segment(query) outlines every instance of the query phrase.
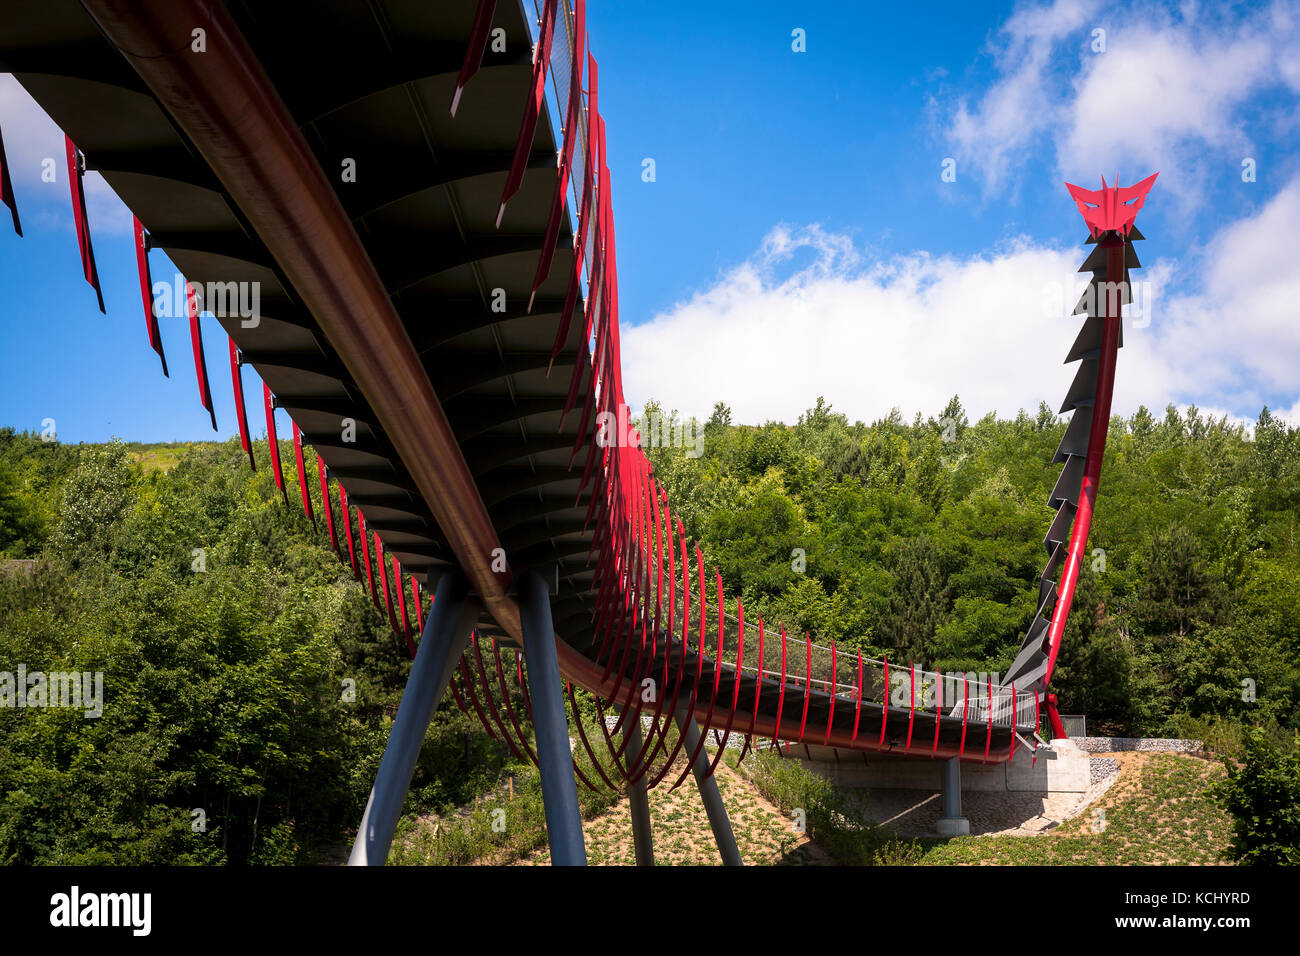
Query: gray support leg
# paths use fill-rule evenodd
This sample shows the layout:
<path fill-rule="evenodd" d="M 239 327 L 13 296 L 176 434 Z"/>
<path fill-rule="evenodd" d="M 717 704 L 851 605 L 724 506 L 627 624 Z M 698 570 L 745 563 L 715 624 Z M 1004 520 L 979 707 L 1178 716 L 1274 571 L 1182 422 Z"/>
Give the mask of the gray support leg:
<path fill-rule="evenodd" d="M 634 783 L 629 784 L 628 791 L 636 860 L 636 866 L 654 866 L 654 858 L 651 821 L 644 774 Z M 640 753 L 643 743 L 639 716 L 629 713 L 624 722 L 627 759 L 631 760 Z"/>
<path fill-rule="evenodd" d="M 585 847 L 562 688 L 555 649 L 555 636 L 546 584 L 536 572 L 525 571 L 517 579 L 521 621 L 534 724 L 548 838 L 553 865 L 586 866 Z"/>
<path fill-rule="evenodd" d="M 701 747 L 693 767 L 694 776 L 724 865 L 733 866 L 743 866 L 736 840 L 716 780 L 708 773 L 710 762 L 705 749 Z M 684 702 L 677 705 L 676 718 L 681 732 L 685 737 L 684 749 L 688 754 L 695 751 L 700 738 L 700 729 Z"/>
<path fill-rule="evenodd" d="M 968 835 L 970 831 L 969 821 L 962 816 L 960 759 L 955 757 L 944 762 L 941 767 L 942 800 L 943 814 L 937 825 L 937 830 L 940 836 L 953 836 Z"/>
<path fill-rule="evenodd" d="M 434 599 L 375 781 L 348 862 L 349 866 L 384 865 L 428 725 L 449 683 L 453 668 L 464 650 L 479 610 L 478 601 L 465 598 L 466 586 L 458 573 L 447 573 L 439 580 Z"/>

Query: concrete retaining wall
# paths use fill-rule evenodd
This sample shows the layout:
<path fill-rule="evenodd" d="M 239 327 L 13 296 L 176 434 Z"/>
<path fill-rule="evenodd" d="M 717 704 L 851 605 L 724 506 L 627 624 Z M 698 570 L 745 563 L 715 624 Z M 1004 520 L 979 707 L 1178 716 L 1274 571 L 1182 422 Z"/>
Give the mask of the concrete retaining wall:
<path fill-rule="evenodd" d="M 1009 763 L 993 764 L 963 763 L 961 767 L 962 789 L 966 791 L 1011 792 L 1086 792 L 1091 784 L 1090 757 L 1069 739 L 1053 741 L 1052 751 L 1039 750 L 1036 761 L 1027 749 L 1020 749 Z M 913 757 L 900 757 L 887 754 L 868 754 L 865 763 L 861 755 L 841 751 L 837 759 L 833 748 L 810 746 L 808 754 L 791 753 L 808 769 L 840 786 L 868 789 L 910 789 L 939 790 L 942 761 Z"/>
<path fill-rule="evenodd" d="M 1203 742 L 1196 740 L 1169 738 L 1126 738 L 1104 737 L 1071 737 L 1070 740 L 1083 750 L 1090 753 L 1125 752 L 1129 751 L 1150 752 L 1188 753 L 1201 752 L 1203 748 Z"/>

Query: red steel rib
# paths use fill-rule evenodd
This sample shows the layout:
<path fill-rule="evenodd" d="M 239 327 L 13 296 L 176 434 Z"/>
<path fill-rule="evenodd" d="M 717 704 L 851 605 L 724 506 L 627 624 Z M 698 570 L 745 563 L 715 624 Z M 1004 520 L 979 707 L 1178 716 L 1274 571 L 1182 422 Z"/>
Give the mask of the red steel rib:
<path fill-rule="evenodd" d="M 831 664 L 830 703 L 825 737 L 823 745 L 828 744 L 832 730 L 838 684 L 837 679 L 837 668 L 836 645 L 832 640 L 831 647 Z"/>
<path fill-rule="evenodd" d="M 860 649 L 857 654 L 858 660 L 857 685 L 856 691 L 855 712 L 851 742 L 856 742 L 861 714 L 862 695 L 863 687 L 863 659 Z"/>
<path fill-rule="evenodd" d="M 886 732 L 887 718 L 890 701 L 889 666 L 886 654 L 883 659 L 884 667 L 884 684 L 882 704 L 882 713 L 881 728 L 878 743 L 878 747 L 883 747 Z"/>
<path fill-rule="evenodd" d="M 811 687 L 812 647 L 809 633 L 805 632 L 806 645 L 807 649 L 806 662 L 805 689 L 799 733 L 796 742 L 803 742 L 805 733 L 807 717 L 811 695 Z"/>
<path fill-rule="evenodd" d="M 166 360 L 160 334 L 153 298 L 151 275 L 148 258 L 148 247 L 143 226 L 138 218 L 133 217 L 134 232 L 138 274 L 149 342 L 151 347 L 159 356 L 164 376 L 169 377 Z M 248 449 L 245 425 L 241 434 L 244 439 L 244 448 Z M 242 405 L 242 389 L 237 389 L 237 401 Z M 3 165 L 3 156 L 0 152 L 0 165 Z M 232 362 L 235 360 L 232 344 Z"/>
<path fill-rule="evenodd" d="M 915 712 L 915 700 L 916 696 L 915 691 L 915 662 L 910 663 L 910 674 L 909 678 L 910 696 L 909 711 L 908 730 L 906 740 L 904 747 L 905 752 L 910 751 L 912 737 Z"/>
<path fill-rule="evenodd" d="M 256 471 L 253 449 L 247 419 L 242 377 L 239 361 L 239 352 L 233 338 L 228 337 L 229 351 L 234 399 L 242 447 L 249 459 L 250 469 Z"/>
<path fill-rule="evenodd" d="M 274 412 L 274 403 L 272 394 L 268 385 L 264 381 L 264 401 L 267 429 L 267 437 L 271 460 L 274 479 L 277 487 L 281 492 L 286 506 L 288 501 L 281 467 Z"/>
<path fill-rule="evenodd" d="M 294 450 L 304 514 L 316 524 L 306 478 L 301 431 L 295 420 L 292 430 Z"/>
<path fill-rule="evenodd" d="M 192 285 L 187 280 L 186 285 L 187 309 L 199 392 L 202 406 L 209 412 L 213 431 L 218 430 L 210 388 L 202 340 L 202 334 L 196 294 Z"/>
<path fill-rule="evenodd" d="M 455 117 L 464 88 L 480 66 L 490 34 L 490 29 L 497 0 L 479 0 L 467 50 L 456 84 L 450 106 L 450 115 Z"/>

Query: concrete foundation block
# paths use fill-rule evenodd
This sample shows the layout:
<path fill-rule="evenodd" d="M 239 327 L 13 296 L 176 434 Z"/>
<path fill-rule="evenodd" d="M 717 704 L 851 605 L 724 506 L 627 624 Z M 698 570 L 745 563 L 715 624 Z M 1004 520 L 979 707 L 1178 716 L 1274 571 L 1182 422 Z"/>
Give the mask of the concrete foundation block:
<path fill-rule="evenodd" d="M 1091 787 L 1090 756 L 1067 738 L 1051 741 L 1052 750 L 1039 750 L 1036 761 L 1028 749 L 1018 750 L 1012 760 L 1005 765 L 1006 789 L 1012 792 L 1085 792 Z"/>
<path fill-rule="evenodd" d="M 968 819 L 961 817 L 957 818 L 942 818 L 938 820 L 936 825 L 938 836 L 945 837 L 965 836 L 970 834 L 970 825 Z"/>

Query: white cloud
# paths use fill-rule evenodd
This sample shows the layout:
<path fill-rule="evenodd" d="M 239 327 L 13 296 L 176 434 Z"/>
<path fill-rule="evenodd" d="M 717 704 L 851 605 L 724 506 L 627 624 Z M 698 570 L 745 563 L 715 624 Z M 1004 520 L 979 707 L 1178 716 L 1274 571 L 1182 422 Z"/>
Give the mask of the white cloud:
<path fill-rule="evenodd" d="M 1001 75 L 973 108 L 963 96 L 953 113 L 947 133 L 962 164 L 971 163 L 989 190 L 1002 186 L 1011 166 L 1038 132 L 1059 119 L 1060 111 L 1047 81 L 1055 48 L 1062 38 L 1079 32 L 1096 7 L 1094 0 L 1057 0 L 1048 7 L 1025 7 L 1006 21 L 989 50 Z"/>
<path fill-rule="evenodd" d="M 872 261 L 862 259 L 846 236 L 783 226 L 771 231 L 753 257 L 722 274 L 716 283 L 622 335 L 625 391 L 633 406 L 653 397 L 688 414 L 707 416 L 715 400 L 727 401 L 737 421 L 794 420 L 821 395 L 852 419 L 875 420 L 897 405 L 906 413 L 936 414 L 957 393 L 974 419 L 992 409 L 1003 415 L 1062 401 L 1076 369 L 1061 364 L 1080 327 L 1081 317 L 1067 317 L 1081 284 L 1076 274 L 1086 249 L 1037 247 L 1021 239 L 990 255 L 967 258 L 936 257 L 923 253 Z M 1300 272 L 1294 268 L 1294 250 L 1300 247 L 1300 177 L 1254 215 L 1226 227 L 1208 243 L 1205 262 L 1153 261 L 1134 277 L 1155 293 L 1149 326 L 1129 318 L 1116 385 L 1115 412 L 1129 414 L 1143 403 L 1158 413 L 1169 403 L 1196 405 L 1252 421 L 1264 403 L 1296 402 L 1287 414 L 1300 415 Z M 791 259 L 809 249 L 815 260 L 790 271 Z"/>
<path fill-rule="evenodd" d="M 1254 144 L 1240 113 L 1263 91 L 1276 89 L 1286 98 L 1300 91 L 1300 21 L 1284 1 L 1252 15 L 1186 4 L 1176 12 L 1145 4 L 1103 8 L 1083 0 L 1057 0 L 1052 5 L 1024 7 L 1006 21 L 996 35 L 992 51 L 997 78 L 973 104 L 965 96 L 949 108 L 945 133 L 964 168 L 973 172 L 988 193 L 1004 188 L 1016 165 L 1046 150 L 1054 152 L 1057 173 L 1073 182 L 1096 185 L 1099 172 L 1120 173 L 1127 183 L 1161 169 L 1161 185 L 1180 199 L 1185 212 L 1196 205 L 1213 168 L 1224 167 L 1234 176 L 1241 158 L 1250 154 Z M 1106 29 L 1106 52 L 1091 51 L 1093 29 Z"/>
<path fill-rule="evenodd" d="M 866 264 L 842 252 L 846 237 L 830 237 L 816 229 L 793 231 L 783 226 L 768 236 L 758 254 L 727 272 L 717 283 L 650 321 L 622 332 L 625 391 L 634 405 L 652 396 L 687 413 L 707 415 L 714 401 L 726 400 L 739 421 L 792 420 L 821 394 L 852 418 L 874 419 L 898 404 L 907 411 L 937 412 L 957 392 L 970 409 L 1035 407 L 1040 397 L 1065 393 L 1070 373 L 1059 366 L 1077 330 L 1078 322 L 1046 317 L 1043 290 L 1073 279 L 1079 252 L 1034 248 L 1019 242 L 994 256 L 961 260 L 920 254 Z M 815 248 L 815 261 L 782 278 L 775 274 L 795 249 Z"/>

